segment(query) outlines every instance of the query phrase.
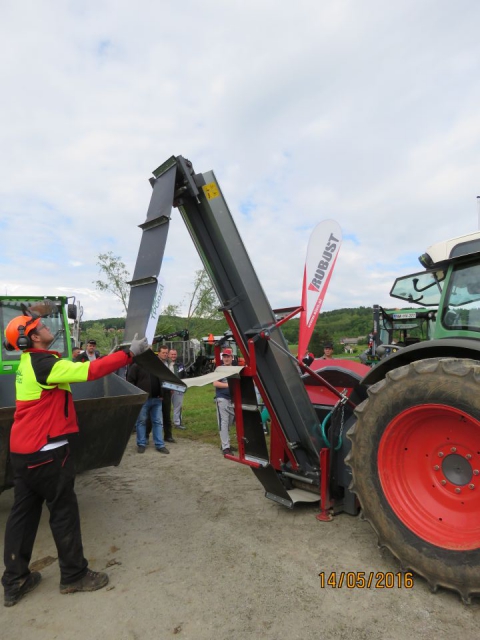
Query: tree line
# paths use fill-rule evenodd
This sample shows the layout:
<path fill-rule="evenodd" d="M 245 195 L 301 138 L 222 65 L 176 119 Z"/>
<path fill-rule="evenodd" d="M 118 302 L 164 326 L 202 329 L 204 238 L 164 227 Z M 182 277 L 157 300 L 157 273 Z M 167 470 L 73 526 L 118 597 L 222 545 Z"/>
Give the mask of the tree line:
<path fill-rule="evenodd" d="M 195 272 L 192 291 L 181 304 L 168 304 L 157 322 L 156 335 L 163 335 L 187 329 L 191 338 L 199 339 L 210 334 L 221 335 L 229 328 L 222 314 L 219 310 L 220 303 L 206 270 L 202 269 Z M 359 343 L 366 344 L 368 335 L 372 329 L 372 317 L 373 311 L 371 307 L 347 308 L 322 313 L 319 317 L 308 348 L 316 355 L 323 354 L 323 343 L 330 340 L 335 344 L 335 353 L 343 350 L 340 344 L 341 338 L 360 338 Z M 126 314 L 128 306 L 129 290 L 127 269 L 120 257 L 110 252 L 98 255 L 97 263 L 101 277 L 94 282 L 97 289 L 113 294 L 121 302 Z M 100 350 L 110 349 L 116 338 L 122 339 L 126 320 L 121 317 L 82 322 L 81 340 L 95 338 Z M 295 318 L 282 326 L 282 332 L 290 345 L 298 345 L 299 319 Z M 182 307 L 187 309 L 187 316 L 182 316 L 180 310 Z"/>
<path fill-rule="evenodd" d="M 369 307 L 349 308 L 323 312 L 319 317 L 309 345 L 309 350 L 319 357 L 323 352 L 323 342 L 332 341 L 335 347 L 334 352 L 340 353 L 344 350 L 339 341 L 345 337 L 354 338 L 360 338 L 359 344 L 366 344 L 368 335 L 372 328 L 372 318 L 373 310 Z M 163 313 L 160 317 L 156 329 L 156 335 L 163 335 L 186 329 L 188 324 L 190 338 L 200 339 L 210 334 L 221 335 L 229 328 L 224 318 L 216 319 L 195 317 L 190 319 L 180 315 L 172 315 Z M 81 339 L 85 341 L 94 337 L 100 350 L 103 354 L 111 349 L 116 336 L 121 342 L 125 325 L 125 317 L 102 319 L 82 322 Z M 299 320 L 295 318 L 282 326 L 281 331 L 290 345 L 298 345 Z"/>

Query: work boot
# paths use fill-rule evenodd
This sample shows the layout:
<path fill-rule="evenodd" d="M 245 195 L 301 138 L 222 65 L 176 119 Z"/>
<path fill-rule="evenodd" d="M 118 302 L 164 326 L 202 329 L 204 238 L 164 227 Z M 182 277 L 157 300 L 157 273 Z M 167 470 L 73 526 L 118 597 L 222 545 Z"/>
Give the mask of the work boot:
<path fill-rule="evenodd" d="M 71 584 L 64 584 L 60 583 L 60 594 L 71 594 L 77 592 L 88 592 L 95 591 L 104 587 L 108 584 L 109 578 L 107 574 L 102 572 L 96 572 L 88 569 L 87 572 L 82 578 Z"/>
<path fill-rule="evenodd" d="M 166 448 L 168 447 L 164 447 L 166 446 L 162 447 L 156 448 L 156 451 L 164 454 L 168 454 L 171 452 Z"/>
<path fill-rule="evenodd" d="M 222 454 L 224 455 L 226 454 L 231 455 L 231 454 L 236 452 L 236 448 L 232 447 L 234 446 L 230 446 L 228 447 L 220 449 L 222 450 Z"/>
<path fill-rule="evenodd" d="M 32 591 L 37 587 L 41 580 L 41 574 L 38 572 L 31 572 L 24 581 L 22 585 L 14 592 L 10 593 L 5 592 L 4 597 L 4 606 L 9 607 L 14 606 L 23 596 Z"/>

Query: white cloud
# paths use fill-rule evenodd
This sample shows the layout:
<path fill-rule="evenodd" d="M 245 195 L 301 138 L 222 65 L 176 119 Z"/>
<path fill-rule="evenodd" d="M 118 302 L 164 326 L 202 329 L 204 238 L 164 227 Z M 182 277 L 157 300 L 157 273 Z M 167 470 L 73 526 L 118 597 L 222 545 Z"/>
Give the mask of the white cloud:
<path fill-rule="evenodd" d="M 480 56 L 477 28 L 480 6 L 473 0 L 399 3 L 298 0 L 293 7 L 268 0 L 185 2 L 181 4 L 103 0 L 78 3 L 36 3 L 2 6 L 0 80 L 3 98 L 0 105 L 0 235 L 2 242 L 0 289 L 28 294 L 70 292 L 81 300 L 87 319 L 122 313 L 115 299 L 94 289 L 97 255 L 108 250 L 121 257 L 132 273 L 151 191 L 148 179 L 152 170 L 173 154 L 190 157 L 197 172 L 214 170 L 267 295 L 274 307 L 298 304 L 308 232 L 323 218 L 336 218 L 347 237 L 339 257 L 323 309 L 378 303 L 395 304 L 387 295 L 395 276 L 417 268 L 416 258 L 432 243 L 476 229 L 480 138 L 479 89 L 475 74 Z M 179 302 L 191 291 L 194 272 L 201 264 L 178 212 L 174 210 L 162 274 L 166 281 L 165 304 Z"/>

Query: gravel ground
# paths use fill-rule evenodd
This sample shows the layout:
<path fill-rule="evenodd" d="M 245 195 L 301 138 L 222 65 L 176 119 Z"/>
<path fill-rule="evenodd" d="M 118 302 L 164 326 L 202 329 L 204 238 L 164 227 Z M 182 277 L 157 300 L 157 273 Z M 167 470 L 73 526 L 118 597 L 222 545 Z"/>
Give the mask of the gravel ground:
<path fill-rule="evenodd" d="M 433 596 L 421 578 L 414 579 L 414 588 L 355 588 L 322 586 L 319 573 L 324 572 L 326 580 L 333 571 L 339 580 L 342 572 L 398 572 L 398 565 L 388 552 L 380 552 L 368 523 L 342 514 L 329 523 L 317 522 L 315 506 L 298 507 L 291 511 L 264 498 L 263 489 L 248 468 L 223 459 L 217 447 L 179 439 L 167 457 L 151 448 L 139 456 L 132 438 L 121 466 L 82 474 L 77 479 L 85 552 L 93 569 L 109 571 L 110 585 L 99 592 L 64 596 L 58 593 L 59 574 L 56 553 L 48 525 L 48 512 L 44 513 L 33 555 L 34 567 L 42 569 L 43 581 L 37 589 L 13 608 L 1 608 L 1 628 L 8 640 L 21 640 L 34 633 L 35 640 L 63 639 L 111 640 L 180 638 L 196 640 L 262 638 L 295 640 L 304 638 L 391 640 L 471 638 L 478 637 L 479 600 L 467 608 L 454 593 L 442 591 Z M 10 490 L 0 495 L 0 528 L 4 529 L 13 495 Z"/>

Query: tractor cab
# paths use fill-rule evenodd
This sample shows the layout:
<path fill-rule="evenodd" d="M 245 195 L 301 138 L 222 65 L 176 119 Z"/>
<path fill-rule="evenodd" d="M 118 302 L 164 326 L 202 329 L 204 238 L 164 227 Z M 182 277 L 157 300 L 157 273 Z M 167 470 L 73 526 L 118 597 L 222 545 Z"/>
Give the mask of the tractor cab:
<path fill-rule="evenodd" d="M 396 353 L 403 348 L 432 338 L 434 331 L 436 319 L 436 308 L 421 307 L 417 309 L 413 307 L 390 309 L 385 309 L 378 305 L 373 306 L 373 331 L 370 336 L 368 349 L 360 355 L 361 362 L 368 365 L 373 366 L 383 359 Z"/>
<path fill-rule="evenodd" d="M 64 357 L 71 357 L 71 343 L 68 330 L 68 320 L 76 318 L 75 309 L 68 303 L 67 298 L 60 297 L 42 298 L 0 296 L 0 333 L 2 337 L 0 356 L 0 375 L 14 373 L 18 367 L 21 351 L 7 349 L 3 342 L 5 329 L 10 321 L 17 316 L 37 314 L 43 317 L 44 324 L 48 326 L 54 338 L 51 349 L 57 351 Z"/>
<path fill-rule="evenodd" d="M 391 296 L 431 309 L 432 315 L 436 315 L 436 322 L 430 335 L 430 339 L 457 338 L 471 338 L 478 340 L 480 329 L 480 232 L 470 234 L 436 244 L 429 248 L 426 253 L 419 257 L 419 261 L 426 267 L 425 271 L 397 278 L 390 292 Z"/>

